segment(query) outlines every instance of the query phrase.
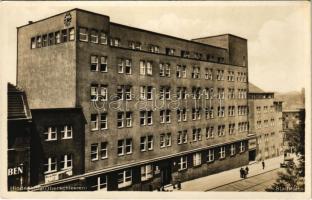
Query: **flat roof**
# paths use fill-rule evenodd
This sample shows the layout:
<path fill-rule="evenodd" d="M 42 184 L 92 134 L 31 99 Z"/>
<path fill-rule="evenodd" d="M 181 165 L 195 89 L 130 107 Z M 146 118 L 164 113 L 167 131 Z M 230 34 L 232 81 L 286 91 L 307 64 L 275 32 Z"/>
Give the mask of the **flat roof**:
<path fill-rule="evenodd" d="M 131 29 L 145 32 L 155 34 L 160 36 L 164 36 L 170 38 L 179 40 L 195 44 L 205 46 L 207 46 L 219 49 L 227 50 L 228 49 L 224 48 L 207 44 L 202 43 L 194 41 L 193 41 L 194 39 L 189 40 L 187 39 L 177 37 L 165 34 L 147 30 L 146 29 L 142 29 L 135 27 L 130 26 L 117 23 L 109 21 L 111 22 L 109 23 L 118 26 L 120 26 Z M 64 14 L 71 11 L 76 10 L 83 12 L 89 13 L 101 16 L 108 17 L 109 19 L 109 16 L 102 14 L 97 13 L 90 11 L 85 10 L 83 9 L 76 8 L 66 11 L 62 12 L 55 15 L 53 15 L 49 17 L 35 21 L 34 21 L 31 23 L 27 24 L 17 27 L 17 29 L 37 23 L 45 20 L 51 18 Z M 223 34 L 226 35 L 230 35 L 235 37 L 239 37 L 231 34 Z M 214 36 L 209 36 L 212 37 L 216 37 Z M 243 37 L 242 39 L 244 39 Z"/>
<path fill-rule="evenodd" d="M 228 33 L 224 33 L 226 34 L 221 34 L 210 36 L 201 37 L 192 39 L 193 40 L 203 39 L 208 38 L 218 37 L 227 35 L 238 38 L 245 40 L 246 40 L 248 39 L 238 36 Z"/>

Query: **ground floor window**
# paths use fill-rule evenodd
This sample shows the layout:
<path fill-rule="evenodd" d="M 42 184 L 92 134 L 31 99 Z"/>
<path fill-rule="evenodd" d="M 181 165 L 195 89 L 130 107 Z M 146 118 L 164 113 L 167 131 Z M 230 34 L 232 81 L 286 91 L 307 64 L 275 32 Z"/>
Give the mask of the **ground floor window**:
<path fill-rule="evenodd" d="M 145 166 L 141 166 L 141 181 L 143 181 L 151 179 L 153 176 L 153 169 L 152 165 L 143 165 Z"/>
<path fill-rule="evenodd" d="M 197 153 L 193 154 L 193 166 L 197 166 L 201 165 L 201 153 Z"/>
<path fill-rule="evenodd" d="M 213 149 L 209 149 L 207 155 L 207 161 L 210 162 L 214 161 L 214 150 Z"/>
<path fill-rule="evenodd" d="M 187 156 L 181 156 L 179 162 L 178 161 L 179 171 L 182 170 L 187 169 Z"/>
<path fill-rule="evenodd" d="M 129 168 L 128 170 L 123 170 L 123 171 L 118 173 L 118 188 L 127 187 L 125 186 L 130 186 L 132 183 L 132 172 Z"/>
<path fill-rule="evenodd" d="M 222 158 L 220 159 L 225 158 L 225 147 L 223 146 L 224 147 L 220 147 L 220 153 L 219 151 L 220 154 L 220 158 Z"/>
<path fill-rule="evenodd" d="M 107 191 L 107 177 L 106 175 L 102 175 L 97 177 L 96 178 L 91 187 L 92 188 L 95 190 L 100 190 Z"/>

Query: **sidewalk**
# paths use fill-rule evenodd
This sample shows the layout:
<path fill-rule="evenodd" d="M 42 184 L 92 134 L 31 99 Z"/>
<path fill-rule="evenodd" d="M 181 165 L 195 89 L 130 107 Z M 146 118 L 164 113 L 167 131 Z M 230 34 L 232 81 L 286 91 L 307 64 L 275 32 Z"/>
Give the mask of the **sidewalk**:
<path fill-rule="evenodd" d="M 181 183 L 182 189 L 180 190 L 174 189 L 171 185 L 167 187 L 165 187 L 165 190 L 170 191 L 207 191 L 217 187 L 231 183 L 237 181 L 242 180 L 242 178 L 240 178 L 240 168 L 241 167 L 237 168 L 226 171 L 200 178 Z M 248 164 L 249 172 L 247 178 L 267 172 L 268 172 L 275 169 L 280 168 L 280 164 L 283 160 L 283 156 L 279 156 L 281 157 L 277 157 L 265 160 L 265 169 L 262 169 L 262 165 L 261 162 L 256 162 L 249 165 Z M 247 166 L 243 166 L 244 168 Z"/>

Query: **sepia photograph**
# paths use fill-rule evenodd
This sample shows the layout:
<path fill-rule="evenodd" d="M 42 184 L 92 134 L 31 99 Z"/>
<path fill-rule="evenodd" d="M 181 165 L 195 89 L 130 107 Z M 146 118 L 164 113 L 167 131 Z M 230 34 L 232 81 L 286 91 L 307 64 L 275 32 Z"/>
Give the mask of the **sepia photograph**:
<path fill-rule="evenodd" d="M 0 2 L 1 46 L 1 197 L 32 198 L 38 195 L 64 193 L 69 195 L 60 197 L 115 198 L 113 197 L 133 198 L 142 194 L 147 198 L 195 198 L 194 194 L 199 194 L 203 198 L 217 198 L 230 193 L 229 198 L 249 192 L 259 196 L 244 198 L 263 198 L 267 195 L 285 195 L 280 197 L 310 198 L 311 144 L 310 116 L 311 106 L 311 14 L 310 1 L 234 1 L 222 2 L 212 1 L 114 2 L 110 1 L 96 2 L 59 2 Z"/>

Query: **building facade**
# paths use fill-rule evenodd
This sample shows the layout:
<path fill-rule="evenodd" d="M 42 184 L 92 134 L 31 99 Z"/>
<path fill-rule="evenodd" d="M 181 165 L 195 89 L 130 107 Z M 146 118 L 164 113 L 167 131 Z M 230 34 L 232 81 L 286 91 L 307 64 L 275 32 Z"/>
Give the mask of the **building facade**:
<path fill-rule="evenodd" d="M 250 128 L 250 134 L 256 135 L 256 141 L 257 148 L 255 154 L 255 160 L 263 160 L 281 155 L 283 155 L 283 139 L 284 135 L 283 131 L 282 108 L 282 102 L 274 99 L 274 92 L 266 92 L 262 90 L 253 84 L 249 83 L 249 91 L 248 95 Z"/>
<path fill-rule="evenodd" d="M 239 37 L 228 34 L 191 40 L 187 40 L 123 25 L 111 22 L 108 16 L 77 9 L 74 9 L 18 28 L 17 84 L 26 91 L 31 109 L 36 110 L 70 109 L 81 108 L 82 114 L 86 121 L 84 129 L 84 142 L 79 146 L 84 152 L 79 160 L 84 162 L 79 168 L 84 170 L 81 175 L 68 175 L 61 182 L 78 180 L 90 190 L 152 190 L 171 183 L 178 176 L 181 182 L 248 164 L 250 160 L 248 150 L 250 140 L 254 139 L 248 130 L 248 104 L 247 100 L 248 76 L 247 40 Z M 51 185 L 60 183 L 59 179 L 52 181 L 43 181 L 42 184 Z M 44 138 L 45 129 L 38 128 L 38 135 Z M 68 117 L 59 115 L 59 124 Z M 53 152 L 58 145 L 54 144 L 47 152 Z M 41 141 L 47 147 L 54 141 Z M 49 120 L 45 120 L 45 126 L 49 127 Z M 60 163 L 59 159 L 54 159 L 55 163 Z M 51 156 L 43 155 L 45 160 Z M 38 120 L 45 116 L 39 115 Z M 47 176 L 50 171 L 45 171 Z"/>
<path fill-rule="evenodd" d="M 31 137 L 31 128 L 32 118 L 31 113 L 29 109 L 26 96 L 24 91 L 9 83 L 8 86 L 8 151 L 8 169 L 7 173 L 8 179 L 8 191 L 23 191 L 28 189 L 26 188 L 30 186 L 30 171 Z"/>

